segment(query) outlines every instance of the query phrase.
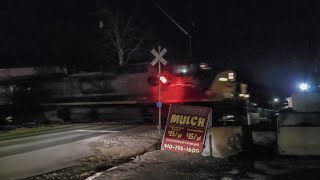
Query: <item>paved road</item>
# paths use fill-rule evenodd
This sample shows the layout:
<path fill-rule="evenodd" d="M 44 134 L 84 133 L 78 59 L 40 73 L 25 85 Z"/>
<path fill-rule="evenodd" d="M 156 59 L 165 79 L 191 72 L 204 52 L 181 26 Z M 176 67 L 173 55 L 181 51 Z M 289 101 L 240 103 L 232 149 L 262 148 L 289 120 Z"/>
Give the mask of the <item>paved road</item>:
<path fill-rule="evenodd" d="M 37 136 L 23 138 L 5 141 L 0 142 L 0 180 L 26 178 L 34 175 L 41 174 L 77 164 L 79 159 L 89 156 L 93 154 L 89 146 L 91 142 L 95 141 L 102 136 L 111 136 L 118 135 L 114 133 L 136 127 L 132 125 L 122 125 L 91 124 L 87 125 L 75 125 L 72 130 L 68 129 L 64 131 Z"/>

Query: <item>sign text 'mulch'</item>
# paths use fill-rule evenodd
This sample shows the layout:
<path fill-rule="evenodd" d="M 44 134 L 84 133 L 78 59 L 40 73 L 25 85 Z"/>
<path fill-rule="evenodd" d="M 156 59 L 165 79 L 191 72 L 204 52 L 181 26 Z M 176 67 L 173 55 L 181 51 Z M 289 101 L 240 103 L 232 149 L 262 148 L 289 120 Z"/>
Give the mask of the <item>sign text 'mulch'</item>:
<path fill-rule="evenodd" d="M 170 123 L 174 124 L 185 125 L 189 125 L 193 126 L 204 127 L 205 125 L 206 119 L 204 117 L 192 116 L 186 116 L 182 115 L 172 114 L 170 121 Z"/>

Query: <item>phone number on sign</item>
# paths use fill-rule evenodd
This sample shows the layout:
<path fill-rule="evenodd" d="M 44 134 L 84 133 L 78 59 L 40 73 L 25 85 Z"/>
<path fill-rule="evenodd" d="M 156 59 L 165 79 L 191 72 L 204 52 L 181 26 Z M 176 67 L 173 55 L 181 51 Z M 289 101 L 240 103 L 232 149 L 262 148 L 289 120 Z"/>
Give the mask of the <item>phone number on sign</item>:
<path fill-rule="evenodd" d="M 168 144 L 164 144 L 163 148 L 164 146 L 164 148 L 178 151 L 185 151 L 193 153 L 199 153 L 200 151 L 200 150 L 196 148 L 192 148 L 188 147 L 184 148 L 183 146 Z"/>

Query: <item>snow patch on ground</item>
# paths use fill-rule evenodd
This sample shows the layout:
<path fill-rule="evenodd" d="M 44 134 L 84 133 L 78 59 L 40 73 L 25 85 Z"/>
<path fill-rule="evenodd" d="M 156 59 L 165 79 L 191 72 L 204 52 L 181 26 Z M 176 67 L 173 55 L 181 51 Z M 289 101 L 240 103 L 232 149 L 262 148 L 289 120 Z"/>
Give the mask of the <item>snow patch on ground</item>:
<path fill-rule="evenodd" d="M 98 158 L 109 159 L 125 159 L 135 157 L 148 151 L 153 150 L 157 148 L 161 142 L 162 135 L 159 135 L 155 126 L 142 126 L 137 128 L 131 129 L 130 131 L 124 132 L 120 135 L 114 137 L 110 137 L 102 138 L 96 142 L 92 143 L 91 147 L 96 153 Z"/>

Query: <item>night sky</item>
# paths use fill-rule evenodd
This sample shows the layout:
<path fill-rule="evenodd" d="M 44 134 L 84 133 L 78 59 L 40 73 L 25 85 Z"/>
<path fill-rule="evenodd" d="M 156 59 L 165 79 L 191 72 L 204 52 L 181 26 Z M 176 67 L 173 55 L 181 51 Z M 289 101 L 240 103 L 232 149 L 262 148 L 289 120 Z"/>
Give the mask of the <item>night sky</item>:
<path fill-rule="evenodd" d="M 164 0 L 156 0 L 162 8 L 186 29 L 193 32 L 193 57 L 203 58 L 218 64 L 223 64 L 235 67 L 244 67 L 254 72 L 253 80 L 268 86 L 278 88 L 289 91 L 294 89 L 298 82 L 306 79 L 313 66 L 313 62 L 320 47 L 320 1 L 271 1 L 258 1 L 254 0 L 248 1 L 226 1 Z M 160 44 L 168 49 L 167 59 L 183 58 L 188 56 L 189 39 L 149 0 L 126 1 L 122 0 L 104 1 L 100 0 L 96 1 L 90 0 L 85 1 L 71 0 L 31 0 L 27 1 L 9 0 L 2 0 L 0 6 L 0 54 L 1 62 L 0 67 L 25 66 L 53 64 L 64 65 L 69 64 L 99 64 L 101 57 L 97 57 L 95 48 L 97 36 L 96 32 L 98 25 L 92 14 L 98 9 L 102 7 L 118 11 L 125 16 L 135 13 L 139 22 L 143 25 L 143 30 L 147 35 L 150 49 Z"/>

